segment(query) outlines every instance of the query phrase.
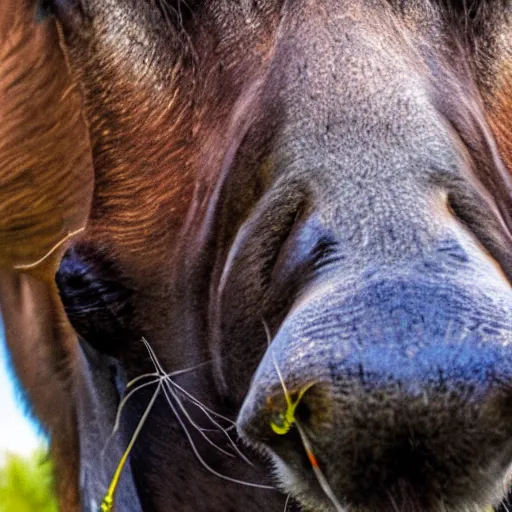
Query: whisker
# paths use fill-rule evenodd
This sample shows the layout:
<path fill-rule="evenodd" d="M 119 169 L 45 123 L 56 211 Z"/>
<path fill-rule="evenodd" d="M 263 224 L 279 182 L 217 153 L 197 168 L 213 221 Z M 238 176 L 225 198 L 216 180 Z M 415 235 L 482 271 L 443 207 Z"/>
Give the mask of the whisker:
<path fill-rule="evenodd" d="M 236 426 L 236 423 L 227 417 L 220 414 L 206 406 L 182 387 L 175 382 L 171 381 L 176 388 L 188 398 L 198 407 L 202 409 L 205 414 L 209 413 L 229 423 L 231 427 Z"/>
<path fill-rule="evenodd" d="M 208 432 L 218 432 L 219 429 L 217 428 L 202 428 L 203 431 Z M 232 430 L 237 426 L 234 425 L 232 425 L 222 430 L 226 431 L 224 432 L 228 432 Z"/>
<path fill-rule="evenodd" d="M 334 506 L 337 512 L 345 512 L 331 488 L 326 478 L 320 468 L 309 441 L 299 422 L 295 422 L 305 449 L 311 464 L 316 477 L 322 489 Z"/>
<path fill-rule="evenodd" d="M 198 407 L 210 418 L 210 414 L 214 415 L 224 420 L 234 426 L 235 424 L 232 420 L 214 411 L 203 404 L 196 398 L 178 384 L 171 380 L 172 377 L 182 374 L 202 366 L 208 363 L 202 363 L 190 369 L 182 370 L 170 373 L 165 373 L 157 360 L 153 350 L 151 348 L 150 355 L 153 363 L 159 367 L 157 367 L 158 373 L 150 373 L 142 375 L 132 380 L 127 386 L 128 387 L 137 381 L 147 377 L 153 376 L 158 377 L 164 380 L 167 380 Z M 149 351 L 149 345 L 143 337 L 143 341 L 146 343 Z M 218 425 L 214 420 L 211 421 Z"/>
<path fill-rule="evenodd" d="M 118 407 L 118 411 L 116 415 L 116 419 L 114 424 L 113 433 L 114 435 L 118 431 L 120 424 L 120 418 L 123 410 L 126 404 L 131 397 L 138 391 L 161 381 L 157 378 L 153 380 L 143 384 L 133 389 L 123 398 Z"/>
<path fill-rule="evenodd" d="M 32 269 L 38 266 L 44 262 L 60 248 L 67 242 L 72 238 L 81 233 L 85 231 L 85 226 L 78 229 L 70 232 L 57 242 L 49 251 L 36 261 L 26 264 L 22 264 L 16 265 L 12 268 L 19 270 L 27 270 Z"/>
<path fill-rule="evenodd" d="M 152 348 L 148 342 L 143 336 L 142 340 L 145 345 L 147 349 L 153 364 L 158 372 L 162 375 L 166 375 L 166 373 L 163 368 L 160 364 L 157 357 Z"/>
<path fill-rule="evenodd" d="M 101 454 L 101 458 L 103 459 L 106 450 L 113 437 L 117 432 L 119 430 L 121 414 L 126 404 L 134 393 L 148 386 L 161 381 L 163 377 L 157 372 L 151 373 L 143 374 L 131 380 L 126 386 L 126 391 L 137 383 L 146 378 L 155 377 L 155 379 L 139 386 L 128 393 L 122 400 L 119 405 L 111 435 L 109 437 L 106 442 Z M 173 376 L 181 375 L 195 370 L 209 363 L 210 362 L 204 362 L 186 369 L 176 371 L 165 375 L 165 378 L 169 378 Z"/>
<path fill-rule="evenodd" d="M 140 375 L 129 382 L 126 387 L 127 390 L 144 379 L 155 377 L 150 381 L 139 385 L 130 391 L 121 401 L 118 407 L 112 431 L 101 452 L 100 457 L 102 472 L 104 465 L 105 453 L 114 435 L 119 431 L 121 416 L 126 404 L 135 393 L 151 385 L 158 384 L 156 389 L 132 437 L 129 445 L 123 455 L 112 480 L 107 493 L 101 505 L 101 511 L 109 512 L 113 506 L 114 495 L 123 467 L 143 425 L 152 408 L 162 386 L 162 380 L 170 377 L 179 375 L 193 371 L 209 363 L 209 361 L 198 364 L 193 367 L 180 370 L 167 374 L 163 371 L 163 376 L 157 372 Z M 159 364 L 154 353 L 147 343 L 148 349 L 152 357 L 152 361 L 158 365 L 157 370 L 164 370 Z M 231 457 L 235 456 L 217 447 L 219 449 Z"/>
<path fill-rule="evenodd" d="M 391 502 L 391 504 L 395 512 L 400 512 L 400 511 L 396 502 L 396 501 L 392 495 L 389 495 L 389 498 Z"/>
<path fill-rule="evenodd" d="M 271 343 L 271 334 L 268 325 L 264 319 L 261 320 L 264 328 L 267 339 L 267 347 L 270 347 Z"/>
<path fill-rule="evenodd" d="M 152 381 L 144 384 L 132 390 L 128 395 L 123 398 L 118 407 L 114 424 L 112 431 L 105 443 L 103 448 L 100 454 L 101 466 L 103 469 L 104 463 L 105 453 L 111 443 L 112 439 L 119 430 L 121 414 L 127 402 L 134 393 L 148 386 L 159 382 L 159 378 Z"/>
<path fill-rule="evenodd" d="M 204 468 L 213 475 L 230 482 L 254 488 L 278 491 L 275 487 L 245 481 L 229 477 L 218 472 L 209 466 L 201 456 L 187 427 L 174 403 L 175 402 L 192 427 L 196 429 L 203 438 L 216 449 L 228 456 L 235 457 L 232 453 L 227 452 L 212 441 L 194 421 L 179 397 L 177 393 L 181 393 L 187 398 L 205 414 L 209 420 L 225 434 L 234 448 L 241 457 L 252 465 L 240 451 L 225 429 L 211 416 L 214 415 L 223 418 L 233 424 L 229 428 L 234 426 L 232 421 L 212 411 L 174 382 L 171 377 L 196 369 L 207 363 L 202 363 L 193 368 L 171 373 L 165 372 L 152 348 L 144 337 L 142 338 L 157 372 L 140 375 L 129 382 L 126 389 L 130 388 L 144 379 L 155 377 L 151 381 L 139 385 L 130 391 L 119 404 L 113 430 L 102 451 L 101 456 L 102 466 L 105 451 L 111 440 L 119 428 L 121 415 L 128 400 L 138 391 L 151 385 L 158 384 L 123 454 L 112 478 L 107 491 L 100 506 L 100 512 L 113 512 L 115 493 L 124 467 L 139 435 L 151 411 L 161 389 L 169 405 L 184 432 L 197 459 Z"/>
<path fill-rule="evenodd" d="M 209 438 L 195 422 L 178 397 L 176 392 L 171 388 L 169 381 L 164 380 L 164 386 L 167 386 L 167 388 L 172 397 L 178 405 L 184 415 L 189 422 L 191 426 L 195 428 L 206 441 L 212 446 L 219 451 L 230 457 L 234 457 L 234 455 L 220 447 Z"/>
<path fill-rule="evenodd" d="M 165 372 L 152 348 L 147 340 L 143 336 L 142 340 L 146 347 L 157 372 L 159 383 L 159 387 L 163 392 L 170 408 L 178 421 L 187 438 L 195 456 L 202 466 L 212 474 L 230 482 L 243 485 L 254 488 L 269 490 L 278 490 L 272 486 L 248 482 L 229 477 L 218 472 L 209 466 L 201 456 L 195 444 L 191 434 L 185 423 L 179 413 L 172 399 L 174 399 L 190 423 L 195 428 L 212 444 L 208 437 L 204 435 L 200 428 L 193 421 L 171 386 L 173 386 L 190 399 L 196 406 L 200 407 L 207 416 L 214 424 L 218 425 L 216 421 L 211 418 L 208 412 L 224 419 L 230 423 L 234 424 L 231 420 L 213 411 L 205 406 L 198 400 L 171 379 L 169 374 Z M 226 434 L 233 445 L 234 443 L 227 433 L 227 429 L 222 428 L 219 424 L 219 427 Z M 223 452 L 231 456 L 234 456 L 226 452 Z"/>
<path fill-rule="evenodd" d="M 131 387 L 142 380 L 143 380 L 147 378 L 154 377 L 158 378 L 160 377 L 159 373 L 153 372 L 154 373 L 150 373 L 142 374 L 128 382 L 126 385 L 125 390 L 129 389 Z"/>
<path fill-rule="evenodd" d="M 228 418 L 207 407 L 182 387 L 170 379 L 170 376 L 176 376 L 177 372 L 170 374 L 165 373 L 165 372 L 152 348 L 144 337 L 142 339 L 150 355 L 152 361 L 155 366 L 160 377 L 169 382 L 189 399 L 196 406 L 202 410 L 202 411 L 212 423 L 222 431 L 227 438 L 230 444 L 239 456 L 249 465 L 254 466 L 254 465 L 242 452 L 230 436 L 227 430 L 220 425 L 212 416 L 213 415 L 229 423 L 232 427 L 236 426 L 234 422 Z M 199 426 L 193 422 L 188 412 L 184 410 L 182 405 L 177 396 L 175 398 L 184 411 L 190 423 L 199 431 L 200 431 L 209 443 L 214 445 L 216 448 L 232 457 L 234 455 L 225 451 L 216 445 L 207 437 Z"/>
<path fill-rule="evenodd" d="M 124 467 L 139 435 L 154 404 L 161 388 L 161 383 L 159 383 L 138 424 L 133 434 L 127 447 L 124 452 L 116 469 L 113 477 L 100 507 L 100 512 L 110 512 L 113 510 L 114 502 L 114 496 Z"/>
<path fill-rule="evenodd" d="M 211 361 L 206 361 L 185 369 L 179 370 L 169 373 L 165 373 L 162 375 L 157 372 L 148 373 L 140 375 L 136 377 L 126 384 L 126 389 L 132 386 L 141 380 L 151 377 L 159 377 L 164 376 L 167 378 L 174 377 L 188 373 L 196 370 L 211 363 Z"/>
<path fill-rule="evenodd" d="M 197 459 L 206 470 L 212 474 L 224 480 L 249 487 L 268 490 L 277 490 L 275 487 L 271 486 L 248 482 L 229 477 L 218 472 L 212 468 L 204 461 L 196 447 L 189 431 L 182 419 L 179 415 L 169 395 L 165 386 L 162 389 L 171 408 L 184 432 Z"/>
<path fill-rule="evenodd" d="M 288 508 L 290 503 L 291 497 L 291 496 L 292 495 L 288 494 L 286 499 L 284 508 L 284 512 L 288 512 Z"/>
<path fill-rule="evenodd" d="M 200 409 L 207 417 L 217 428 L 219 430 L 211 429 L 200 429 L 203 431 L 216 431 L 220 430 L 225 436 L 232 447 L 236 452 L 245 462 L 251 466 L 255 466 L 243 453 L 229 434 L 227 430 L 236 426 L 234 422 L 223 416 L 216 413 L 204 405 L 198 400 L 180 386 L 175 383 L 171 380 L 168 381 L 173 384 L 172 385 L 176 387 L 190 399 L 194 405 Z M 211 414 L 214 414 L 231 423 L 231 427 L 225 428 L 222 426 L 213 418 Z"/>

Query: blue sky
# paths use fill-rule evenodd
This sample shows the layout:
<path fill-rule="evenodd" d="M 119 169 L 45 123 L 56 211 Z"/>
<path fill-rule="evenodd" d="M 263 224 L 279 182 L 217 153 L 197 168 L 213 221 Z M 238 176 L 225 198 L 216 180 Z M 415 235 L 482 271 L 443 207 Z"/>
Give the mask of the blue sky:
<path fill-rule="evenodd" d="M 0 319 L 0 437 L 0 461 L 2 453 L 9 452 L 13 452 L 22 455 L 29 455 L 43 440 L 33 422 L 29 421 L 24 413 L 26 406 L 20 401 L 21 395 L 14 382 L 13 373 L 8 367 L 8 359 L 5 347 L 2 325 Z"/>

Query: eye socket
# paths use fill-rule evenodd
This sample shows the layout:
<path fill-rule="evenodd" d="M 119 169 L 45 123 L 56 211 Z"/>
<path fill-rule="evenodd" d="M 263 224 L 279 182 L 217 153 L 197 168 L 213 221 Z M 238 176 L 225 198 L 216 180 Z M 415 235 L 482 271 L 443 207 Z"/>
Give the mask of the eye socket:
<path fill-rule="evenodd" d="M 68 250 L 62 260 L 56 276 L 56 281 L 64 309 L 71 324 L 82 340 L 90 345 L 100 353 L 116 356 L 132 337 L 134 330 L 130 324 L 133 314 L 131 304 L 132 290 L 123 285 L 119 272 L 114 264 L 106 260 L 94 248 L 77 246 Z"/>

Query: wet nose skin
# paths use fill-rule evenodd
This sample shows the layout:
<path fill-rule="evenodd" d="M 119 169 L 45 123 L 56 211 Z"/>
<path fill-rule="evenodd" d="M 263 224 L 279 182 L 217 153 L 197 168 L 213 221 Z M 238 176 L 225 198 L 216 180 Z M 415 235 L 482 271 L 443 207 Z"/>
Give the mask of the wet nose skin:
<path fill-rule="evenodd" d="M 455 280 L 419 276 L 416 280 L 376 278 L 359 287 L 354 283 L 337 284 L 330 282 L 306 298 L 292 311 L 275 336 L 256 373 L 238 419 L 239 430 L 249 442 L 267 451 L 275 461 L 278 475 L 285 488 L 313 510 L 334 510 L 317 483 L 294 422 L 298 422 L 309 439 L 321 469 L 340 502 L 350 510 L 365 511 L 396 510 L 397 503 L 410 503 L 397 510 L 473 510 L 499 500 L 504 491 L 502 482 L 508 466 L 512 461 L 512 348 L 511 293 L 507 283 L 490 291 L 480 287 L 460 287 Z M 294 406 L 291 415 L 286 416 L 287 404 L 283 383 Z"/>

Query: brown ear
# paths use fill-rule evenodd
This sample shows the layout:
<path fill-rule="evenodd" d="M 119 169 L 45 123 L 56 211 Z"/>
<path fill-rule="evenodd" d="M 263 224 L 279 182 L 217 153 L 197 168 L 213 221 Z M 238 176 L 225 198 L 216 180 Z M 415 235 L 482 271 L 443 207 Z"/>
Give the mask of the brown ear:
<path fill-rule="evenodd" d="M 61 241 L 84 225 L 88 216 L 92 197 L 93 175 L 88 131 L 81 109 L 79 92 L 72 79 L 55 21 L 51 19 L 36 23 L 35 0 L 2 0 L 0 10 L 0 266 L 6 267 L 27 266 L 43 258 Z"/>
<path fill-rule="evenodd" d="M 77 341 L 65 317 L 55 284 L 24 273 L 17 273 L 0 269 L 0 309 L 3 318 L 7 343 L 14 369 L 24 388 L 30 401 L 32 411 L 41 422 L 51 439 L 50 450 L 55 467 L 55 481 L 60 511 L 75 512 L 79 511 L 79 449 L 77 435 L 73 373 L 76 362 Z"/>
<path fill-rule="evenodd" d="M 52 18 L 37 24 L 35 13 L 35 0 L 0 0 L 0 310 L 4 321 L 8 346 L 16 372 L 38 417 L 51 437 L 51 449 L 56 465 L 56 481 L 61 511 L 74 512 L 79 510 L 78 485 L 78 449 L 73 374 L 76 358 L 77 340 L 65 316 L 55 284 L 54 275 L 65 245 L 58 243 L 84 226 L 89 214 L 93 185 L 93 171 L 87 125 L 82 115 L 79 92 L 72 79 L 60 40 L 58 27 Z"/>

